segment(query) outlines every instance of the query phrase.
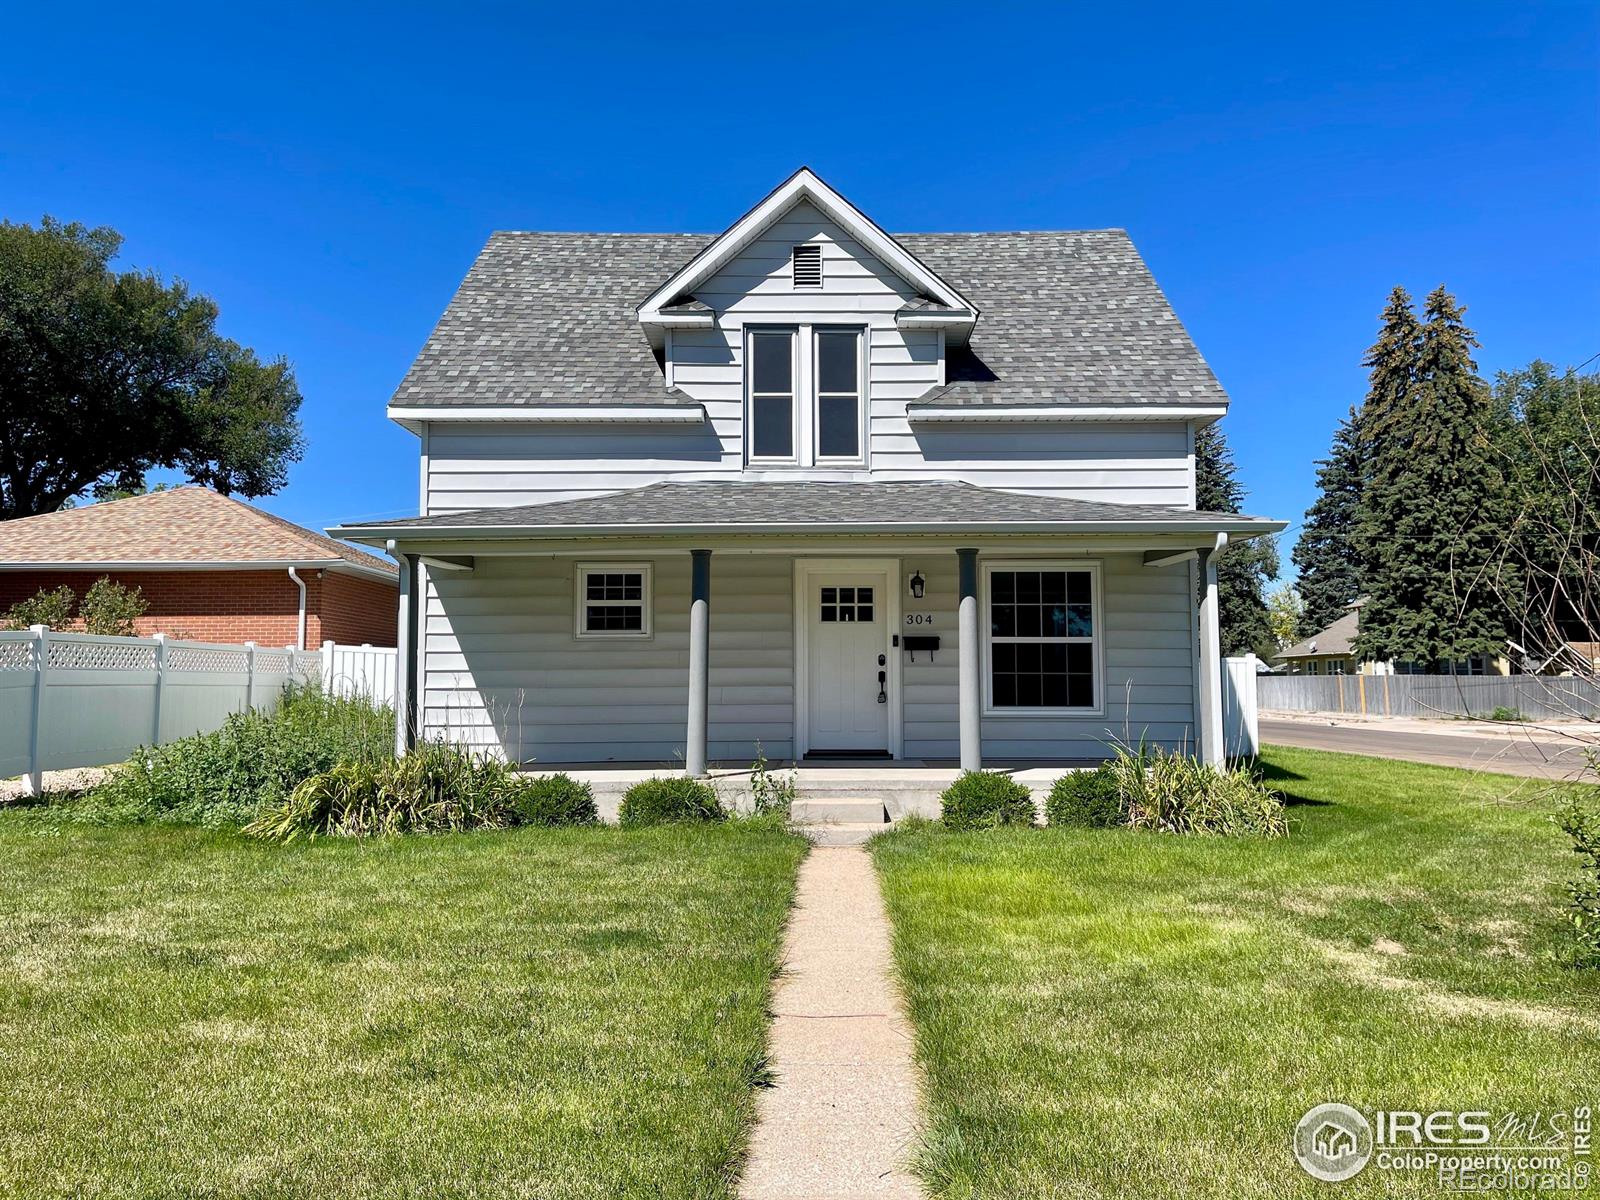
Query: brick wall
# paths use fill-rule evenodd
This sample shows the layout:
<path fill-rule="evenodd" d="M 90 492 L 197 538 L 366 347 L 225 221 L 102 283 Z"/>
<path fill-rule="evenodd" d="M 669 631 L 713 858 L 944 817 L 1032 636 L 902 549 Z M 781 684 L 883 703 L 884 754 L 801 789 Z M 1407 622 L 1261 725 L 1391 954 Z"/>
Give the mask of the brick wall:
<path fill-rule="evenodd" d="M 145 637 L 156 632 L 193 640 L 283 646 L 296 641 L 299 591 L 284 569 L 264 571 L 0 572 L 0 612 L 40 590 L 69 585 L 81 596 L 101 575 L 109 575 L 124 586 L 140 588 L 148 605 L 147 613 L 136 622 L 136 632 Z M 318 649 L 324 636 L 343 642 L 394 645 L 398 588 L 384 583 L 307 569 L 299 572 L 307 587 L 307 648 Z"/>
<path fill-rule="evenodd" d="M 387 583 L 366 577 L 330 572 L 323 578 L 320 612 L 321 637 L 343 644 L 370 644 L 374 646 L 395 646 L 397 638 L 398 600 L 398 582 Z"/>

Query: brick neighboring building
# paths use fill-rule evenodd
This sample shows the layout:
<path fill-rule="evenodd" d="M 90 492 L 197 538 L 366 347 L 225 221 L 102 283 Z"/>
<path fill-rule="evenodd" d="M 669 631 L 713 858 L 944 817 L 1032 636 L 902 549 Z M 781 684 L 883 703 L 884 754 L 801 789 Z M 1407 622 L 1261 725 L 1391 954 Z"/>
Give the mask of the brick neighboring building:
<path fill-rule="evenodd" d="M 101 575 L 142 591 L 149 608 L 136 624 L 141 636 L 161 632 L 187 639 L 280 646 L 298 643 L 302 594 L 289 569 L 304 583 L 305 649 L 316 650 L 326 641 L 393 646 L 397 627 L 397 570 L 393 563 L 201 487 L 184 487 L 0 523 L 0 612 L 41 590 L 68 585 L 81 596 Z"/>

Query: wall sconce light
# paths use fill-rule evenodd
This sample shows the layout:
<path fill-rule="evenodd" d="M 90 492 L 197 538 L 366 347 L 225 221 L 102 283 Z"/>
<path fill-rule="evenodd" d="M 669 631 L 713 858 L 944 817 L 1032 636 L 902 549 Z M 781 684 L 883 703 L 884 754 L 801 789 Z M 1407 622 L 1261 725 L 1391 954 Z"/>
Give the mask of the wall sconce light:
<path fill-rule="evenodd" d="M 915 571 L 909 582 L 909 588 L 912 597 L 920 600 L 925 596 L 926 580 L 919 571 Z"/>

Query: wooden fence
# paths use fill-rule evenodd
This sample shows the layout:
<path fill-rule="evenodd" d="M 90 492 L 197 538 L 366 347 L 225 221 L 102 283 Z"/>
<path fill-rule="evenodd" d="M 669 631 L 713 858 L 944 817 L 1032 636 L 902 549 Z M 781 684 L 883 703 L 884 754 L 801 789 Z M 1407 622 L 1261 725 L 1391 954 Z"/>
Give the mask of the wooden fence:
<path fill-rule="evenodd" d="M 1357 715 L 1419 717 L 1490 717 L 1498 710 L 1534 719 L 1600 719 L 1600 691 L 1594 684 L 1575 678 L 1529 675 L 1503 676 L 1339 675 L 1331 676 L 1263 675 L 1258 680 L 1259 705 L 1263 710 L 1332 712 Z"/>

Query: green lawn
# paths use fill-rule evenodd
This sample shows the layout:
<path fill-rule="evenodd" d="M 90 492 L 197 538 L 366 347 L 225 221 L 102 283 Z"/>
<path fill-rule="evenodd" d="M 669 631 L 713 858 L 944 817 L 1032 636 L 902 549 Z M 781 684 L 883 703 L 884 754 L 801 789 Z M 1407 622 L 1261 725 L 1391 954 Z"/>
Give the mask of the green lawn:
<path fill-rule="evenodd" d="M 1577 862 L 1548 818 L 1552 802 L 1505 778 L 1305 750 L 1270 749 L 1265 762 L 1291 800 L 1292 837 L 1277 841 L 1221 841 L 1115 831 L 1011 830 L 955 835 L 932 829 L 899 831 L 873 843 L 928 1088 L 929 1123 L 919 1169 L 940 1197 L 1318 1197 L 1337 1190 L 1301 1174 L 1288 1149 L 1294 1124 L 1312 1104 L 1337 1099 L 1363 1107 L 1547 1110 L 1600 1100 L 1600 976 L 1558 966 L 1560 884 Z M 1433 1178 L 1368 1170 L 1339 1194 L 1440 1194 Z"/>
<path fill-rule="evenodd" d="M 187 828 L 52 828 L 47 811 L 0 814 L 0 1196 L 429 1197 L 725 1197 L 740 1158 L 764 1051 L 768 986 L 803 842 L 756 827 L 542 830 L 275 847 Z"/>

